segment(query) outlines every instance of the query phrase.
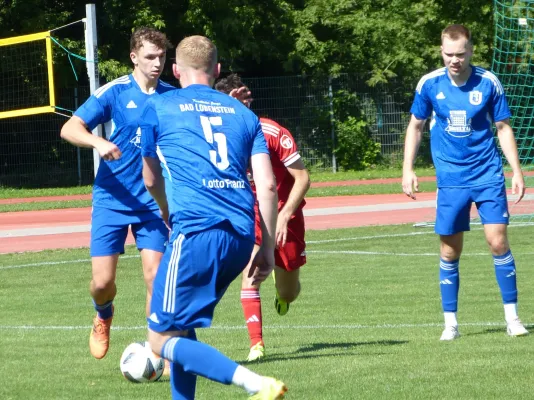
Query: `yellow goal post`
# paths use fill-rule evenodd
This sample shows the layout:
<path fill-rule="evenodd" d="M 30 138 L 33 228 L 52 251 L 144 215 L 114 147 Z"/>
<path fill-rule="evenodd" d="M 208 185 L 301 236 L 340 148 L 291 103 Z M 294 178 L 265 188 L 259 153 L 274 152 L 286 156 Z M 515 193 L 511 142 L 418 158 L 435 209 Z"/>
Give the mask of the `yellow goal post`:
<path fill-rule="evenodd" d="M 44 70 L 45 66 L 43 65 L 42 75 L 47 77 L 48 98 L 44 100 L 42 105 L 37 105 L 33 104 L 29 107 L 25 107 L 18 104 L 13 109 L 9 109 L 9 103 L 6 107 L 2 106 L 0 110 L 0 119 L 22 116 L 56 112 L 55 111 L 56 104 L 54 82 L 52 48 L 51 31 L 42 32 L 3 39 L 0 39 L 0 53 L 9 46 L 15 46 L 27 43 L 43 41 L 46 55 L 46 73 Z M 43 90 L 45 90 L 46 84 L 42 82 Z M 47 105 L 46 100 L 49 100 Z"/>

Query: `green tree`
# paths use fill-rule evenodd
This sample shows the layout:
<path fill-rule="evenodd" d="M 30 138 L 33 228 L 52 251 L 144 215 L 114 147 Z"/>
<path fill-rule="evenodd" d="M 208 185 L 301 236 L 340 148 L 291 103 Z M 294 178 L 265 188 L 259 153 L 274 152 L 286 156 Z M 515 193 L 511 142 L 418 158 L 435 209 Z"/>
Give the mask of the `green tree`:
<path fill-rule="evenodd" d="M 474 62 L 489 67 L 491 57 L 490 48 L 493 36 L 492 19 L 492 9 L 487 1 L 475 0 L 468 2 L 455 1 L 421 0 L 416 1 L 408 0 L 308 0 L 304 8 L 294 11 L 295 50 L 289 56 L 307 73 L 322 73 L 336 75 L 342 72 L 364 76 L 370 86 L 396 78 L 413 85 L 421 75 L 441 65 L 439 50 L 441 30 L 450 23 L 462 23 L 470 27 L 474 34 L 476 49 Z"/>

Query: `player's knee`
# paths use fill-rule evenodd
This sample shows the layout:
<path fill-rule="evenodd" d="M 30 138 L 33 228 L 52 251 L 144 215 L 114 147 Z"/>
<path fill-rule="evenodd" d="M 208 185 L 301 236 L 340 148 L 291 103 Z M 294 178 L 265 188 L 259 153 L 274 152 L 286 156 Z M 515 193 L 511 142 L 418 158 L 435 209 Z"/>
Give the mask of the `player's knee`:
<path fill-rule="evenodd" d="M 90 288 L 93 293 L 105 293 L 110 292 L 115 290 L 115 283 L 113 278 L 111 277 L 98 277 L 100 278 L 95 278 L 91 281 Z"/>
<path fill-rule="evenodd" d="M 162 337 L 162 335 L 149 329 L 148 334 L 148 341 L 153 352 L 157 354 L 157 355 L 161 355 L 162 349 L 164 344 L 167 339 L 167 338 Z"/>
<path fill-rule="evenodd" d="M 144 281 L 148 292 L 149 290 L 150 294 L 152 292 L 153 282 L 155 278 L 157 270 L 155 269 L 153 270 L 148 270 L 150 271 L 145 270 L 144 273 Z"/>
<path fill-rule="evenodd" d="M 491 253 L 495 255 L 502 255 L 509 251 L 509 245 L 508 240 L 504 237 L 499 237 L 495 238 L 491 238 L 493 239 L 487 241 L 490 247 Z"/>
<path fill-rule="evenodd" d="M 281 299 L 288 303 L 294 302 L 298 297 L 300 293 L 301 288 L 300 281 L 297 281 L 297 283 L 293 285 L 289 286 L 277 287 L 278 294 Z"/>

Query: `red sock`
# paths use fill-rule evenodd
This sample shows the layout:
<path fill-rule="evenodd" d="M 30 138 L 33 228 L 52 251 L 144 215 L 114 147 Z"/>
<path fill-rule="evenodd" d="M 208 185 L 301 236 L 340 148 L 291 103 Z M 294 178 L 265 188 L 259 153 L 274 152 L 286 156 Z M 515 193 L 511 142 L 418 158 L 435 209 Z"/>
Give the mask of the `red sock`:
<path fill-rule="evenodd" d="M 259 290 L 254 288 L 242 289 L 241 294 L 241 301 L 244 314 L 250 339 L 251 347 L 255 345 L 259 342 L 263 343 L 262 332 L 262 323 L 261 302 Z"/>

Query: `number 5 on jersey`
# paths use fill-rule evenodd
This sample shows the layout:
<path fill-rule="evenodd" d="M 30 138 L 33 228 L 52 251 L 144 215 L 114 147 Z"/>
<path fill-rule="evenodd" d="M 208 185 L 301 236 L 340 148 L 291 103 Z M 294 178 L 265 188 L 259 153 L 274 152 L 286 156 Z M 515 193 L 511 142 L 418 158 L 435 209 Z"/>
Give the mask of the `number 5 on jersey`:
<path fill-rule="evenodd" d="M 215 166 L 221 170 L 225 170 L 229 166 L 226 136 L 222 133 L 213 133 L 213 127 L 222 125 L 222 118 L 219 116 L 214 117 L 200 116 L 200 119 L 206 141 L 211 144 L 215 141 L 217 144 L 217 150 L 209 150 L 210 160 Z M 217 162 L 217 154 L 220 160 L 221 161 Z"/>

